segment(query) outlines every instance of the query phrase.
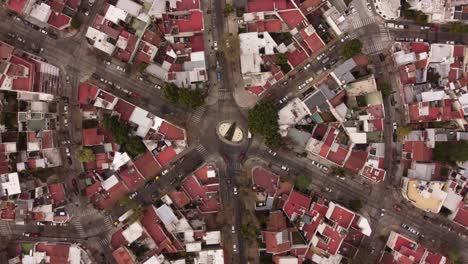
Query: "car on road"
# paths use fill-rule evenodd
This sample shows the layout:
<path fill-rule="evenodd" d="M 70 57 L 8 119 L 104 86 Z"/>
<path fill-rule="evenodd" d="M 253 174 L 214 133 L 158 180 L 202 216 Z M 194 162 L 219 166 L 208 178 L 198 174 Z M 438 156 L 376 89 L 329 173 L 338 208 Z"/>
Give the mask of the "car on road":
<path fill-rule="evenodd" d="M 160 90 L 162 87 L 160 85 L 156 84 L 155 85 L 154 87 Z"/>
<path fill-rule="evenodd" d="M 421 26 L 420 29 L 423 30 L 429 30 L 432 28 L 429 26 Z"/>
<path fill-rule="evenodd" d="M 242 162 L 245 160 L 246 155 L 245 151 L 241 151 L 238 157 L 238 159 L 241 163 Z"/>
<path fill-rule="evenodd" d="M 268 153 L 272 155 L 272 156 L 276 156 L 278 154 L 276 152 L 270 149 L 268 149 Z"/>
<path fill-rule="evenodd" d="M 125 68 L 120 66 L 116 66 L 116 69 L 123 72 L 126 72 L 126 69 Z"/>
<path fill-rule="evenodd" d="M 144 188 L 147 188 L 152 185 L 153 181 L 148 181 L 144 184 Z"/>
<path fill-rule="evenodd" d="M 237 187 L 234 187 L 233 190 L 233 194 L 235 195 L 239 194 L 238 193 Z"/>
<path fill-rule="evenodd" d="M 306 64 L 303 68 L 305 70 L 306 70 L 311 67 L 311 64 L 310 63 Z"/>
<path fill-rule="evenodd" d="M 237 252 L 237 249 L 236 244 L 233 244 L 233 251 L 236 252 Z"/>
<path fill-rule="evenodd" d="M 450 28 L 440 28 L 440 31 L 445 32 L 449 32 L 450 30 Z"/>
<path fill-rule="evenodd" d="M 220 81 L 222 80 L 222 73 L 218 71 L 216 72 L 217 80 Z"/>
<path fill-rule="evenodd" d="M 286 165 L 282 165 L 281 168 L 281 169 L 285 171 L 289 171 L 289 169 Z"/>
<path fill-rule="evenodd" d="M 317 56 L 317 60 L 319 60 L 319 61 L 325 58 L 326 57 L 328 56 L 324 53 L 322 53 Z"/>
<path fill-rule="evenodd" d="M 35 233 L 25 232 L 21 234 L 25 237 L 33 237 L 35 238 L 40 236 L 40 233 Z"/>
<path fill-rule="evenodd" d="M 219 42 L 215 41 L 213 43 L 213 48 L 216 52 L 218 49 L 218 43 Z"/>
<path fill-rule="evenodd" d="M 401 207 L 397 206 L 399 205 L 394 205 L 394 207 L 393 207 L 396 212 L 401 212 Z"/>
<path fill-rule="evenodd" d="M 160 178 L 159 174 L 158 176 L 157 174 L 154 178 L 154 181 L 158 181 Z"/>
<path fill-rule="evenodd" d="M 332 189 L 328 187 L 325 187 L 324 190 L 326 192 L 332 192 Z"/>
<path fill-rule="evenodd" d="M 229 164 L 230 162 L 230 158 L 224 153 L 223 152 L 222 156 L 225 163 L 225 164 Z"/>
<path fill-rule="evenodd" d="M 280 84 L 283 86 L 287 85 L 288 81 L 285 81 Z"/>
<path fill-rule="evenodd" d="M 234 235 L 235 231 L 235 226 L 233 225 L 231 229 L 231 231 Z"/>
<path fill-rule="evenodd" d="M 168 169 L 164 169 L 161 173 L 162 176 L 166 175 L 169 171 Z"/>
<path fill-rule="evenodd" d="M 106 65 L 110 65 L 112 63 L 110 61 L 104 60 L 104 64 Z"/>
<path fill-rule="evenodd" d="M 380 216 L 383 217 L 384 216 L 386 211 L 384 211 L 386 210 L 382 208 L 380 211 Z"/>
<path fill-rule="evenodd" d="M 134 199 L 138 194 L 138 192 L 136 191 L 134 192 L 133 193 L 129 195 L 129 199 Z"/>
<path fill-rule="evenodd" d="M 298 87 L 298 90 L 300 90 L 306 87 L 308 85 L 306 83 L 302 83 L 304 84 L 300 84 Z"/>
<path fill-rule="evenodd" d="M 453 45 L 455 44 L 455 41 L 446 41 L 446 44 Z"/>
<path fill-rule="evenodd" d="M 76 179 L 72 179 L 72 185 L 74 189 L 75 194 L 78 195 L 79 195 L 80 192 L 77 181 Z"/>
<path fill-rule="evenodd" d="M 371 5 L 368 1 L 367 5 L 367 9 L 371 11 L 372 9 Z"/>
<path fill-rule="evenodd" d="M 287 95 L 286 96 L 279 100 L 280 105 L 281 104 L 287 102 L 287 101 L 289 98 Z"/>
<path fill-rule="evenodd" d="M 133 92 L 131 92 L 131 96 L 136 98 L 141 99 L 141 95 L 137 93 Z"/>

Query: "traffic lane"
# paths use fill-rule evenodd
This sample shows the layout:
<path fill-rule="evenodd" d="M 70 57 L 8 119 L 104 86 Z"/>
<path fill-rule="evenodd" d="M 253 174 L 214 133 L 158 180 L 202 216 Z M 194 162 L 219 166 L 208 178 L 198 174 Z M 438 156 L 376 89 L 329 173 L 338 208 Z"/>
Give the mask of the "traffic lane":
<path fill-rule="evenodd" d="M 382 209 L 382 206 L 378 198 L 383 196 L 392 197 L 387 194 L 377 193 L 374 192 L 370 195 L 362 191 L 362 188 L 353 188 L 350 183 L 312 169 L 308 166 L 304 167 L 304 165 L 297 161 L 289 158 L 289 156 L 282 156 L 279 152 L 276 156 L 258 155 L 268 161 L 268 160 L 274 164 L 282 164 L 301 172 L 306 171 L 313 171 L 312 182 L 319 183 L 327 182 L 333 188 L 339 191 L 343 194 L 342 196 L 349 200 L 355 199 L 359 199 L 364 202 L 364 205 L 378 210 Z M 466 239 L 460 238 L 455 234 L 451 234 L 446 238 L 442 237 L 447 235 L 447 232 L 438 225 L 430 224 L 423 220 L 423 212 L 420 210 L 412 210 L 408 211 L 417 215 L 413 215 L 406 213 L 397 213 L 393 212 L 393 208 L 385 207 L 385 208 L 389 213 L 388 214 L 402 222 L 406 221 L 406 222 L 419 227 L 424 227 L 424 233 L 430 234 L 434 234 L 445 242 L 456 241 L 459 239 L 466 241 Z M 318 178 L 322 181 L 317 181 Z"/>
<path fill-rule="evenodd" d="M 417 26 L 412 26 L 409 28 L 404 30 L 390 29 L 389 30 L 396 38 L 403 39 L 411 38 L 413 39 L 420 38 L 426 41 L 434 43 L 445 43 L 448 41 L 453 41 L 457 44 L 463 44 L 468 43 L 468 34 L 458 34 L 450 32 L 445 32 L 429 30 L 422 30 Z"/>

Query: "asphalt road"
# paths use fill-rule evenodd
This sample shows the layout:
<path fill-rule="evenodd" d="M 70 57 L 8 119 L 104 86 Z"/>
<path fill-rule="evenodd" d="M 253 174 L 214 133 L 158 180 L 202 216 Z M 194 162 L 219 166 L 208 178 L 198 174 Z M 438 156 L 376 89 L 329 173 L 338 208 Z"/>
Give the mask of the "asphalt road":
<path fill-rule="evenodd" d="M 220 96 L 216 102 L 204 107 L 200 118 L 190 117 L 195 122 L 191 125 L 197 132 L 198 138 L 180 161 L 175 161 L 168 173 L 146 188 L 142 187 L 138 190 L 140 194 L 137 198 L 143 203 L 151 203 L 153 193 L 161 194 L 173 188 L 181 177 L 194 170 L 203 160 L 214 160 L 220 169 L 222 200 L 232 201 L 234 205 L 235 225 L 238 231 L 241 224 L 242 214 L 239 197 L 232 194 L 232 185 L 227 184 L 226 178 L 234 179 L 242 170 L 237 158 L 242 151 L 246 151 L 249 158 L 260 158 L 270 163 L 273 170 L 284 175 L 279 166 L 284 164 L 291 168 L 289 176 L 305 173 L 312 178 L 314 191 L 321 193 L 325 197 L 345 204 L 354 199 L 359 199 L 364 202 L 364 207 L 377 233 L 382 227 L 378 222 L 384 222 L 398 230 L 401 222 L 414 227 L 427 237 L 436 239 L 439 244 L 467 244 L 468 240 L 459 237 L 457 233 L 448 231 L 437 222 L 425 221 L 422 217 L 422 212 L 405 203 L 401 203 L 401 195 L 391 188 L 386 189 L 383 185 L 377 186 L 363 185 L 354 179 L 341 180 L 333 176 L 324 174 L 305 160 L 280 151 L 276 157 L 268 153 L 261 140 L 254 138 L 253 142 L 244 141 L 241 145 L 233 146 L 225 144 L 216 136 L 215 129 L 217 122 L 228 119 L 236 121 L 239 126 L 246 131 L 247 127 L 246 113 L 237 107 L 232 97 L 234 79 L 232 73 L 239 65 L 228 63 L 221 55 L 220 65 L 224 78 L 221 86 L 212 86 L 211 89 L 218 89 Z M 52 63 L 59 66 L 66 74 L 79 75 L 73 77 L 75 85 L 95 72 L 107 79 L 133 92 L 140 94 L 143 99 L 126 98 L 151 112 L 171 120 L 175 115 L 184 114 L 185 111 L 167 104 L 153 84 L 139 81 L 135 73 L 124 74 L 104 64 L 102 59 L 98 59 L 83 37 L 83 30 L 77 36 L 66 39 L 54 40 L 16 21 L 7 18 L 0 21 L 0 39 L 7 40 L 7 32 L 13 32 L 26 40 L 26 47 L 13 43 L 20 48 L 29 48 L 31 43 L 40 43 L 44 50 L 42 56 Z M 307 63 L 311 63 L 309 70 L 300 71 L 300 67 L 288 75 L 296 75 L 284 87 L 277 85 L 272 90 L 275 101 L 290 93 L 296 93 L 297 86 L 310 76 L 316 76 L 323 66 L 312 57 Z M 212 1 L 213 30 L 204 34 L 212 34 L 212 39 L 219 41 L 226 29 L 222 1 Z M 238 250 L 232 257 L 232 263 L 246 263 L 245 246 L 242 235 L 237 231 L 235 239 Z M 77 230 L 47 226 L 44 230 L 70 237 L 82 237 Z M 83 227 L 104 226 L 105 217 L 101 217 L 89 222 Z M 341 42 L 337 42 L 336 51 L 327 50 L 331 59 L 338 57 Z M 122 212 L 120 208 L 110 212 L 113 219 Z M 402 208 L 402 212 L 398 213 L 391 208 L 398 203 Z M 228 156 L 230 162 L 226 163 L 220 162 L 222 154 Z M 15 234 L 20 234 L 23 230 L 18 226 L 8 227 L 15 229 Z M 388 213 L 380 219 L 380 211 L 383 207 Z M 37 230 L 43 228 L 26 226 L 24 230 Z M 332 189 L 332 193 L 323 193 L 325 186 Z M 379 256 L 380 247 L 373 254 L 374 259 Z M 439 39 L 447 33 L 435 33 Z M 461 255 L 468 259 L 464 250 Z M 75 95 L 77 90 L 72 90 L 71 95 Z M 103 251 L 109 254 L 109 249 Z M 118 95 L 118 91 L 112 91 Z"/>

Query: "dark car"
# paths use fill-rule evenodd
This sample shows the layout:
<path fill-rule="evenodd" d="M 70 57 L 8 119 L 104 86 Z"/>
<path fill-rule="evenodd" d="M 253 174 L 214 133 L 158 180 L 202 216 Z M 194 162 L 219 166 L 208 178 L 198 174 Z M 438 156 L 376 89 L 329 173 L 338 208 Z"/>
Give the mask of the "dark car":
<path fill-rule="evenodd" d="M 76 179 L 72 179 L 72 185 L 76 194 L 78 195 L 79 193 L 79 189 L 78 184 Z"/>
<path fill-rule="evenodd" d="M 222 154 L 223 159 L 226 164 L 228 164 L 230 161 L 229 157 L 225 154 Z"/>
<path fill-rule="evenodd" d="M 385 61 L 385 55 L 381 53 L 379 54 L 379 58 L 381 62 Z"/>
<path fill-rule="evenodd" d="M 246 155 L 245 151 L 241 151 L 238 157 L 238 160 L 241 162 L 245 160 Z"/>
<path fill-rule="evenodd" d="M 147 188 L 153 184 L 155 182 L 153 180 L 149 180 L 151 181 L 147 181 L 144 185 L 144 188 Z"/>
<path fill-rule="evenodd" d="M 439 29 L 443 32 L 449 32 L 450 30 L 450 28 L 443 28 L 443 27 Z"/>

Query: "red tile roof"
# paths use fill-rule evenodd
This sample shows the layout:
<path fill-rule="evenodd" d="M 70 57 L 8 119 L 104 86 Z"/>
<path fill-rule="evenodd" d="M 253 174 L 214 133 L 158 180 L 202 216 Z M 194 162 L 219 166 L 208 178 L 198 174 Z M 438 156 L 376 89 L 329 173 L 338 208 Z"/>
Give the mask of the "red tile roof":
<path fill-rule="evenodd" d="M 118 230 L 112 234 L 110 243 L 111 243 L 112 248 L 116 249 L 120 247 L 126 243 L 127 243 L 125 237 L 124 239 L 123 233 L 124 229 L 123 228 Z"/>
<path fill-rule="evenodd" d="M 181 1 L 176 1 L 176 8 L 172 11 L 184 11 L 196 9 L 200 9 L 200 4 L 199 0 L 179 0 Z"/>
<path fill-rule="evenodd" d="M 19 14 L 22 14 L 26 5 L 28 1 L 26 0 L 8 0 L 8 4 L 7 5 L 8 9 L 9 9 Z"/>
<path fill-rule="evenodd" d="M 366 151 L 357 150 L 353 150 L 351 154 L 347 160 L 344 167 L 354 173 L 357 173 L 364 165 L 366 161 L 368 156 L 368 152 Z"/>
<path fill-rule="evenodd" d="M 57 14 L 54 12 L 52 12 L 47 22 L 50 25 L 60 30 L 70 26 L 71 20 L 71 18 L 64 14 L 63 13 Z"/>
<path fill-rule="evenodd" d="M 262 94 L 265 90 L 262 86 L 250 86 L 245 88 L 247 89 L 247 90 L 256 95 L 258 95 Z"/>
<path fill-rule="evenodd" d="M 297 48 L 295 51 L 289 52 L 286 53 L 288 60 L 288 61 L 292 66 L 294 68 L 301 64 L 303 62 L 308 58 L 308 56 L 301 48 Z"/>
<path fill-rule="evenodd" d="M 316 246 L 321 249 L 324 250 L 332 255 L 335 255 L 340 247 L 344 239 L 344 237 L 340 235 L 340 233 L 336 230 L 328 226 L 327 225 L 322 233 L 322 235 L 328 238 L 328 242 L 326 244 L 324 241 L 320 240 Z"/>
<path fill-rule="evenodd" d="M 14 220 L 15 218 L 15 204 L 10 202 L 5 202 L 6 204 L 4 208 L 0 210 L 1 211 L 0 215 L 0 219 L 10 220 Z"/>
<path fill-rule="evenodd" d="M 464 227 L 468 227 L 468 205 L 464 205 L 462 201 L 458 210 L 458 211 L 453 220 L 454 221 L 464 226 Z"/>
<path fill-rule="evenodd" d="M 300 33 L 304 40 L 307 44 L 310 50 L 314 53 L 318 51 L 322 48 L 326 46 L 325 45 L 321 38 L 319 37 L 317 33 L 314 33 L 309 36 L 306 34 L 305 29 L 301 29 Z"/>
<path fill-rule="evenodd" d="M 89 83 L 80 83 L 79 88 L 78 95 L 78 99 L 80 103 L 81 104 L 86 105 L 88 104 L 95 99 L 99 90 L 97 87 Z"/>
<path fill-rule="evenodd" d="M 306 0 L 304 1 L 300 4 L 301 9 L 302 8 L 305 8 L 307 10 L 320 6 L 323 1 L 321 0 Z"/>
<path fill-rule="evenodd" d="M 126 247 L 121 247 L 111 253 L 113 256 L 115 260 L 118 264 L 131 264 L 135 263 L 134 258 L 131 253 L 130 253 Z"/>
<path fill-rule="evenodd" d="M 274 254 L 278 254 L 286 252 L 290 250 L 291 248 L 291 242 L 289 239 L 289 233 L 286 228 L 283 232 L 288 232 L 287 234 L 288 236 L 288 240 L 284 241 L 280 241 L 279 242 L 278 237 L 282 237 L 283 234 L 278 232 L 272 232 L 264 231 L 263 234 L 263 238 L 265 242 L 266 248 L 266 252 L 269 253 Z"/>
<path fill-rule="evenodd" d="M 159 164 L 155 159 L 151 152 L 147 151 L 142 155 L 137 158 L 134 162 L 135 167 L 136 167 L 143 176 L 147 179 L 154 177 L 156 174 L 161 168 Z"/>
<path fill-rule="evenodd" d="M 101 190 L 102 190 L 101 183 L 99 182 L 95 182 L 95 183 L 91 185 L 86 188 L 86 193 L 87 197 L 91 197 L 92 196 Z"/>
<path fill-rule="evenodd" d="M 273 211 L 275 212 L 270 212 L 267 222 L 267 231 L 274 232 L 279 232 L 287 228 L 287 226 L 286 219 L 282 211 Z"/>
<path fill-rule="evenodd" d="M 191 49 L 192 52 L 205 51 L 204 40 L 203 34 L 195 34 L 195 35 L 188 38 L 188 45 Z"/>
<path fill-rule="evenodd" d="M 412 42 L 410 45 L 413 52 L 415 52 L 417 54 L 425 52 L 428 53 L 429 51 L 429 44 L 427 43 L 416 42 Z"/>
<path fill-rule="evenodd" d="M 53 185 L 49 185 L 49 190 L 53 200 L 54 205 L 55 204 L 60 203 L 64 201 L 65 201 L 65 194 L 64 189 L 62 184 L 51 184 Z"/>
<path fill-rule="evenodd" d="M 181 191 L 174 191 L 170 193 L 169 192 L 169 196 L 178 208 L 182 209 L 183 208 L 190 203 L 190 199 L 185 192 Z"/>
<path fill-rule="evenodd" d="M 4 42 L 0 41 L 0 60 L 9 60 L 11 57 L 15 48 L 12 46 Z"/>
<path fill-rule="evenodd" d="M 327 159 L 339 165 L 342 165 L 348 153 L 348 150 L 343 148 L 344 147 L 339 147 L 336 152 L 330 151 L 329 152 L 327 156 Z"/>
<path fill-rule="evenodd" d="M 464 54 L 465 46 L 461 45 L 455 45 L 454 47 L 453 56 L 456 57 L 464 57 Z"/>
<path fill-rule="evenodd" d="M 164 120 L 159 128 L 159 133 L 164 135 L 166 139 L 171 140 L 183 140 L 185 139 L 185 135 L 184 130 L 169 123 L 165 121 Z"/>
<path fill-rule="evenodd" d="M 215 171 L 215 173 L 217 173 L 217 169 L 215 165 L 209 164 L 205 164 L 194 172 L 194 174 L 199 181 L 203 184 L 206 184 L 219 183 L 219 179 L 216 174 L 216 177 L 209 178 L 208 176 L 208 172 L 211 171 Z"/>
<path fill-rule="evenodd" d="M 161 166 L 164 166 L 174 159 L 177 155 L 177 154 L 173 148 L 171 147 L 167 147 L 155 156 L 156 159 Z"/>
<path fill-rule="evenodd" d="M 201 185 L 199 181 L 197 180 L 195 176 L 191 175 L 186 178 L 183 182 L 181 186 L 191 199 L 193 201 L 197 203 L 199 207 L 200 211 L 208 213 L 210 212 L 214 212 L 218 211 L 219 203 L 219 184 L 205 185 Z"/>
<path fill-rule="evenodd" d="M 279 180 L 279 176 L 261 167 L 254 167 L 252 170 L 252 177 L 253 185 L 255 186 L 255 190 L 258 191 L 265 192 L 271 195 L 275 194 L 277 189 L 278 189 Z"/>
<path fill-rule="evenodd" d="M 288 0 L 255 0 L 251 1 L 247 1 L 247 12 L 255 12 L 268 11 L 281 10 L 294 8 L 294 5 Z"/>
<path fill-rule="evenodd" d="M 361 175 L 375 182 L 379 182 L 384 180 L 385 178 L 385 174 L 386 174 L 384 170 L 378 168 L 374 168 L 368 165 L 365 165 Z"/>
<path fill-rule="evenodd" d="M 99 145 L 104 143 L 104 136 L 100 134 L 98 134 L 98 129 L 96 128 L 89 128 L 87 129 L 83 129 L 82 133 L 83 143 L 84 146 L 88 146 Z"/>
<path fill-rule="evenodd" d="M 128 166 L 122 170 L 118 173 L 121 178 L 127 187 L 131 191 L 135 190 L 141 185 L 145 182 L 145 178 L 141 175 L 134 165 L 130 165 L 132 166 Z"/>
<path fill-rule="evenodd" d="M 135 106 L 124 100 L 120 99 L 119 99 L 116 104 L 114 108 L 114 110 L 120 114 L 120 119 L 127 122 L 130 118 L 135 108 Z"/>
<path fill-rule="evenodd" d="M 283 210 L 288 217 L 288 218 L 292 220 L 296 215 L 304 215 L 309 209 L 310 204 L 311 202 L 311 198 L 305 195 L 293 190 L 290 194 L 286 202 L 283 207 Z"/>
<path fill-rule="evenodd" d="M 142 224 L 158 246 L 159 248 L 158 252 L 166 251 L 169 253 L 175 253 L 176 249 L 169 239 L 165 233 L 163 228 L 160 224 L 161 222 L 157 216 L 155 210 L 154 206 L 150 205 L 146 211 L 141 221 Z"/>
<path fill-rule="evenodd" d="M 354 213 L 336 203 L 331 214 L 329 218 L 331 220 L 335 222 L 339 225 L 344 228 L 349 228 L 354 219 L 355 215 Z"/>
<path fill-rule="evenodd" d="M 28 61 L 23 58 L 13 55 L 10 59 L 10 63 L 22 66 L 28 69 L 27 73 L 27 77 L 18 77 L 13 80 L 13 82 L 12 86 L 13 90 L 28 91 L 32 91 L 33 87 L 34 79 L 35 65 Z"/>
<path fill-rule="evenodd" d="M 37 243 L 35 249 L 38 252 L 46 252 L 46 253 L 50 258 L 49 263 L 52 264 L 60 264 L 69 263 L 68 259 L 69 255 L 69 247 L 71 246 L 64 244 L 55 244 Z"/>

